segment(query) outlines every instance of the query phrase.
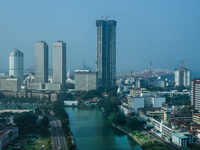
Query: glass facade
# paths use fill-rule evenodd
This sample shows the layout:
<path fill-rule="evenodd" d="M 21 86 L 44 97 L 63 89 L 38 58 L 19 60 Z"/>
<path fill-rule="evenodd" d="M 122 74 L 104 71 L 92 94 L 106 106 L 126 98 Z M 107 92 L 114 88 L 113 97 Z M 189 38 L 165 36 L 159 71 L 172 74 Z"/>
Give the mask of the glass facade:
<path fill-rule="evenodd" d="M 97 39 L 97 43 L 96 47 L 97 49 L 97 54 L 96 69 L 98 73 L 98 81 L 100 86 L 108 86 L 108 87 L 117 85 L 116 84 L 116 21 L 112 20 L 98 20 L 96 21 Z"/>

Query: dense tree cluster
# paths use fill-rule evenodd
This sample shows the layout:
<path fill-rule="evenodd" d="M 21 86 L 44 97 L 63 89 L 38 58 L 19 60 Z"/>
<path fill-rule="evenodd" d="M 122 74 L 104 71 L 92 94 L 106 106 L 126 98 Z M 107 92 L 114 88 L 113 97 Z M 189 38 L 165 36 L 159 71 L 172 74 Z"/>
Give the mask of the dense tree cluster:
<path fill-rule="evenodd" d="M 42 116 L 44 117 L 37 122 L 38 118 L 39 117 L 31 112 L 25 112 L 15 115 L 13 122 L 17 124 L 15 125 L 19 127 L 19 133 L 23 135 L 27 134 L 28 133 L 35 133 L 39 134 L 43 137 L 49 136 L 48 127 L 49 123 L 48 118 L 47 116 Z"/>
<path fill-rule="evenodd" d="M 115 101 L 107 101 L 105 102 L 104 100 L 104 103 L 102 102 L 101 106 L 103 109 L 105 115 L 109 117 L 113 124 L 114 123 L 116 125 L 122 126 L 128 130 L 133 131 L 133 130 L 137 130 L 137 129 L 145 124 L 145 122 L 144 121 L 140 121 L 135 117 L 128 117 L 130 118 L 125 117 L 125 115 L 121 112 L 120 111 L 118 107 L 119 102 Z"/>
<path fill-rule="evenodd" d="M 166 101 L 168 103 L 175 103 L 179 105 L 190 105 L 191 104 L 190 97 L 186 94 L 182 95 L 175 95 L 171 97 L 167 95 L 165 95 Z"/>
<path fill-rule="evenodd" d="M 19 133 L 22 134 L 32 133 L 36 133 L 36 121 L 38 118 L 38 117 L 30 112 L 25 112 L 15 115 L 14 120 L 13 120 L 19 128 Z"/>

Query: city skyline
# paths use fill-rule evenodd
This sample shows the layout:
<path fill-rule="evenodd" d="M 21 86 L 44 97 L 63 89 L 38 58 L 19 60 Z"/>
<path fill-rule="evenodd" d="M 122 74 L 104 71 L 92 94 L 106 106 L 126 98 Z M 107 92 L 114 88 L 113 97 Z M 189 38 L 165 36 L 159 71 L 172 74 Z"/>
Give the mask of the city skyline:
<path fill-rule="evenodd" d="M 197 77 L 200 72 L 197 65 L 200 63 L 198 58 L 200 46 L 199 45 L 199 28 L 200 22 L 198 18 L 200 1 L 195 0 L 189 1 L 183 0 L 162 2 L 157 0 L 149 2 L 138 2 L 128 1 L 125 3 L 118 0 L 114 3 L 110 1 L 105 1 L 106 3 L 96 1 L 92 2 L 88 0 L 84 1 L 68 2 L 62 1 L 59 4 L 50 0 L 46 6 L 46 2 L 40 2 L 39 6 L 37 0 L 33 2 L 28 2 L 24 1 L 24 3 L 0 1 L 0 15 L 1 21 L 0 30 L 1 34 L 0 39 L 1 43 L 0 47 L 2 54 L 0 57 L 1 61 L 0 67 L 0 71 L 8 71 L 8 60 L 9 52 L 16 47 L 20 49 L 24 54 L 25 70 L 29 67 L 34 65 L 34 43 L 39 40 L 45 40 L 48 44 L 58 40 L 62 40 L 68 42 L 68 49 L 67 68 L 73 70 L 82 68 L 82 60 L 86 60 L 87 65 L 95 70 L 96 42 L 95 20 L 102 19 L 101 16 L 108 14 L 110 20 L 116 20 L 118 23 L 117 36 L 117 73 L 128 72 L 132 70 L 136 72 L 149 69 L 149 62 L 152 61 L 152 68 L 162 68 L 174 71 L 179 64 L 179 60 L 193 60 L 185 63 L 185 66 L 191 70 L 192 78 Z M 53 65 L 52 45 L 49 45 L 49 66 Z M 51 9 L 57 10 L 55 14 Z M 73 8 L 80 10 L 75 12 Z M 35 10 L 37 7 L 37 13 Z"/>

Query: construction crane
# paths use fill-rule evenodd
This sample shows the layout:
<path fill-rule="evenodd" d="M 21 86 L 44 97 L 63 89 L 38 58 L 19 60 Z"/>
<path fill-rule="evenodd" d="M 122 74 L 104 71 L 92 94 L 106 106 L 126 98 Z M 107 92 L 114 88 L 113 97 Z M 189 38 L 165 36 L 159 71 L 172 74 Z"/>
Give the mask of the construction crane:
<path fill-rule="evenodd" d="M 190 60 L 179 60 L 181 63 L 180 67 L 184 67 L 184 66 L 183 62 L 186 61 L 192 61 Z"/>
<path fill-rule="evenodd" d="M 105 16 L 101 16 L 101 18 L 105 18 L 105 20 L 108 20 L 109 17 L 116 17 L 126 15 L 128 14 L 124 14 L 114 15 L 109 16 L 106 14 Z"/>
<path fill-rule="evenodd" d="M 186 69 L 183 63 L 185 61 L 191 61 L 189 60 L 179 60 L 181 63 L 179 68 L 180 72 L 180 85 L 183 86 L 184 84 L 184 70 Z"/>

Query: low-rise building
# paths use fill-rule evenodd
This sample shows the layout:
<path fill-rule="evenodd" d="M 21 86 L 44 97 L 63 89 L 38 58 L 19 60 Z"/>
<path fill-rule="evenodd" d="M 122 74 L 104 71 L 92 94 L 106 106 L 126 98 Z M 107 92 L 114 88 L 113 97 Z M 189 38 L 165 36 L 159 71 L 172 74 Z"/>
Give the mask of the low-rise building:
<path fill-rule="evenodd" d="M 0 91 L 2 94 L 8 97 L 17 97 L 22 98 L 20 97 L 28 98 L 32 98 L 43 99 L 47 101 L 56 101 L 65 94 L 64 92 L 60 91 L 35 91 L 24 90 L 16 92 L 10 91 Z"/>
<path fill-rule="evenodd" d="M 0 91 L 3 90 L 16 91 L 20 91 L 21 89 L 21 83 L 20 79 L 11 77 L 7 77 L 9 78 L 0 78 Z"/>
<path fill-rule="evenodd" d="M 192 144 L 193 142 L 193 134 L 191 133 L 186 132 L 184 133 L 171 133 L 172 135 L 172 142 L 177 145 L 181 147 L 186 147 L 189 145 L 187 144 Z"/>
<path fill-rule="evenodd" d="M 163 104 L 166 100 L 165 97 L 160 97 L 156 96 L 158 97 L 151 97 L 151 101 L 152 107 L 162 107 L 162 102 Z"/>
<path fill-rule="evenodd" d="M 143 108 L 144 106 L 144 97 L 138 97 L 128 96 L 128 104 L 129 108 L 133 108 L 135 113 L 136 115 L 137 113 L 137 109 L 139 108 Z"/>
<path fill-rule="evenodd" d="M 67 106 L 77 106 L 78 105 L 78 101 L 64 101 L 64 105 Z"/>
<path fill-rule="evenodd" d="M 0 130 L 0 150 L 5 149 L 8 145 L 12 143 L 14 139 L 15 140 L 18 136 L 18 128 L 16 127 L 9 127 L 7 128 L 6 128 L 2 130 Z"/>
<path fill-rule="evenodd" d="M 193 116 L 193 122 L 199 124 L 200 124 L 200 113 L 194 113 Z"/>
<path fill-rule="evenodd" d="M 123 114 L 127 115 L 131 113 L 134 112 L 134 109 L 132 108 L 127 107 L 129 106 L 120 105 L 119 107 L 122 113 L 125 113 Z"/>
<path fill-rule="evenodd" d="M 171 139 L 171 137 L 172 129 L 170 123 L 169 125 L 166 121 L 159 119 L 155 119 L 155 117 L 152 121 L 152 125 L 153 125 L 155 129 L 162 133 L 162 136 L 168 141 L 172 140 Z"/>
<path fill-rule="evenodd" d="M 89 70 L 75 70 L 75 90 L 79 91 L 83 91 L 96 90 L 98 87 L 97 76 L 97 72 L 92 72 Z"/>

